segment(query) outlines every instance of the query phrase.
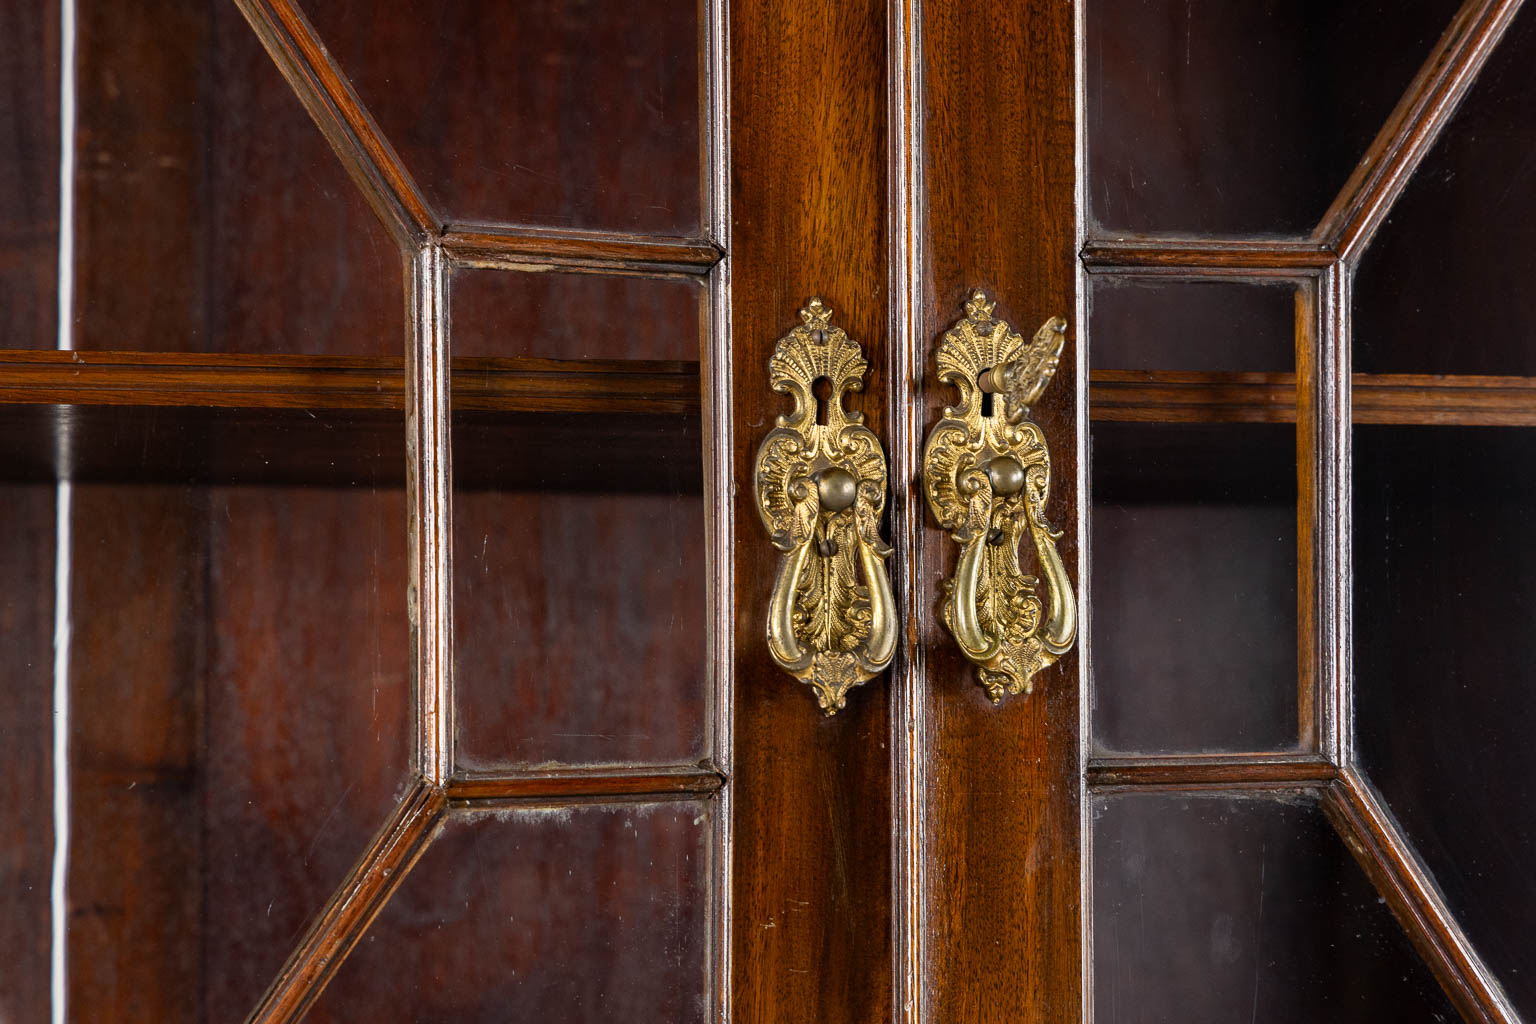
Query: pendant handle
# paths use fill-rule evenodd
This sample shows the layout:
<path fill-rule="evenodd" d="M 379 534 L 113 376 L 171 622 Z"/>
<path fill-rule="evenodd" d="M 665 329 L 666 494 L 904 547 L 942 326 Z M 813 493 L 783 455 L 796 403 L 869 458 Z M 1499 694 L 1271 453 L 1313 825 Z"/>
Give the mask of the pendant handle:
<path fill-rule="evenodd" d="M 1006 694 L 1031 693 L 1035 675 L 1071 648 L 1077 635 L 1077 610 L 1071 583 L 1054 542 L 1062 535 L 1051 528 L 1043 512 L 1049 495 L 1050 456 L 1043 430 L 1029 418 L 1029 410 L 1053 377 L 1064 345 L 1067 324 L 1063 318 L 1049 318 L 1028 342 L 1005 321 L 993 318 L 994 303 L 978 289 L 965 304 L 966 316 L 946 332 L 936 355 L 940 380 L 958 388 L 960 400 L 929 433 L 923 456 L 923 485 L 928 504 L 941 526 L 962 546 L 954 578 L 946 583 L 945 621 L 965 655 L 979 666 L 980 683 L 995 704 Z M 1027 538 L 1039 576 L 1025 574 L 1019 551 Z"/>
<path fill-rule="evenodd" d="M 879 536 L 879 522 L 884 509 L 888 474 L 885 452 L 878 438 L 862 424 L 863 415 L 843 409 L 844 393 L 861 389 L 868 364 L 858 343 L 831 322 L 832 310 L 814 297 L 799 313 L 802 323 L 778 340 L 769 366 L 772 388 L 793 396 L 794 407 L 762 441 L 756 457 L 754 484 L 759 513 L 775 547 L 783 553 L 774 583 L 766 631 L 769 654 L 788 674 L 811 686 L 821 709 L 829 716 L 846 706 L 847 691 L 886 669 L 893 657 L 897 636 L 895 604 L 884 561 L 892 550 Z M 814 389 L 823 379 L 829 386 L 828 396 L 820 402 Z"/>

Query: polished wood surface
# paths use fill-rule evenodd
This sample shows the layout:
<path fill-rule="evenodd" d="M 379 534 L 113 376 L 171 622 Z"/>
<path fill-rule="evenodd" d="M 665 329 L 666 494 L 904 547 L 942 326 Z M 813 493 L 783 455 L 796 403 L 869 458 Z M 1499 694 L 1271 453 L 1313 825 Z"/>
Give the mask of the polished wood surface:
<path fill-rule="evenodd" d="M 55 613 L 56 489 L 50 484 L 0 486 L 0 504 L 5 508 L 8 528 L 0 546 L 0 577 L 9 583 L 0 599 L 0 697 L 0 787 L 5 795 L 0 807 L 0 883 L 8 897 L 8 911 L 0 920 L 0 949 L 5 951 L 4 985 L 0 985 L 0 1015 L 9 1020 L 47 1020 L 50 1010 L 52 856 L 54 848 L 54 783 L 53 644 Z"/>
<path fill-rule="evenodd" d="M 752 493 L 754 451 L 788 401 L 768 386 L 768 361 L 776 339 L 798 323 L 797 310 L 818 295 L 834 310 L 833 320 L 860 343 L 873 368 L 863 390 L 846 401 L 878 436 L 886 435 L 885 397 L 895 385 L 886 375 L 887 261 L 886 4 L 859 0 L 843 4 L 733 5 L 730 22 L 731 168 L 731 301 L 734 528 L 735 631 L 733 668 L 735 729 L 731 779 L 732 1010 L 737 1024 L 766 1024 L 789 1020 L 847 1024 L 892 1018 L 890 688 L 881 678 L 851 692 L 845 709 L 826 719 L 807 690 L 773 664 L 763 639 L 772 580 L 780 557 L 762 528 Z"/>
<path fill-rule="evenodd" d="M 913 694 L 927 737 L 917 770 L 924 782 L 924 995 L 928 1018 L 937 1022 L 1058 1022 L 1078 1020 L 1082 1015 L 1080 735 L 1081 655 L 1077 649 L 1035 679 L 1035 693 L 992 707 L 940 618 L 941 580 L 951 576 L 956 547 L 925 514 L 919 542 L 906 553 L 908 582 L 921 596 L 908 641 L 922 647 L 923 677 Z M 941 2 L 921 5 L 927 115 L 922 170 L 927 187 L 926 246 L 916 262 L 928 280 L 918 312 L 916 372 L 928 383 L 921 395 L 925 428 L 954 395 L 933 383 L 933 342 L 963 313 L 962 300 L 977 287 L 998 299 L 997 314 L 1026 334 L 1051 315 L 1076 320 L 1073 9 L 1067 4 L 987 5 Z M 1077 553 L 1087 525 L 1079 506 L 1077 343 L 1081 326 L 1073 322 L 1059 371 L 1032 412 L 1050 442 L 1053 465 L 1047 517 L 1065 532 L 1059 548 L 1075 586 L 1082 584 Z M 978 41 L 992 57 L 977 60 Z"/>

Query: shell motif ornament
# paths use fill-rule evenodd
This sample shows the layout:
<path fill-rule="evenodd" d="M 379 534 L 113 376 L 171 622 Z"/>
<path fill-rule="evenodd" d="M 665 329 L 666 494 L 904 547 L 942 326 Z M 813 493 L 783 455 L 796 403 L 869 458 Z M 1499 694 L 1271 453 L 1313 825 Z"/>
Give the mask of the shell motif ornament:
<path fill-rule="evenodd" d="M 848 691 L 883 671 L 891 662 L 897 639 L 895 604 L 884 561 L 892 551 L 878 533 L 885 504 L 888 473 L 885 452 L 878 438 L 862 424 L 863 416 L 843 409 L 844 394 L 861 389 L 868 364 L 858 343 L 831 322 L 833 310 L 814 297 L 799 313 L 801 323 L 778 341 L 769 365 L 772 388 L 793 397 L 794 407 L 763 440 L 756 456 L 754 482 L 758 511 L 775 547 L 782 553 L 773 588 L 766 631 L 769 654 L 787 673 L 810 686 L 822 711 L 830 716 L 846 706 Z M 820 380 L 828 384 L 827 398 L 818 401 L 815 389 Z"/>
<path fill-rule="evenodd" d="M 937 352 L 939 378 L 959 391 L 959 400 L 929 432 L 922 463 L 924 492 L 932 514 L 962 548 L 953 578 L 946 582 L 945 621 L 964 654 L 979 667 L 979 681 L 992 701 L 1033 691 L 1034 677 L 1073 647 L 1078 617 L 1073 589 L 1045 513 L 1052 465 L 1044 432 L 1028 415 L 1055 372 L 1064 344 L 1067 321 L 1056 317 L 1045 322 L 1028 342 L 1005 321 L 992 317 L 996 304 L 978 289 L 965 304 L 966 316 L 945 333 Z M 1026 574 L 1020 548 L 1032 553 L 1033 574 Z"/>

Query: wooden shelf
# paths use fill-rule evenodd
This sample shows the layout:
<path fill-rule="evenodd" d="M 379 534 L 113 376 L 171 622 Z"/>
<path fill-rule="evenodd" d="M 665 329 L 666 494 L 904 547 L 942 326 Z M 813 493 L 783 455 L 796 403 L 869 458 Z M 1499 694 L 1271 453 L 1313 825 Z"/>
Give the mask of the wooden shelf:
<path fill-rule="evenodd" d="M 1090 373 L 1090 418 L 1102 422 L 1252 423 L 1295 423 L 1296 376 L 1288 373 L 1202 373 L 1101 370 Z M 1357 424 L 1500 426 L 1536 426 L 1536 378 L 1521 377 L 1354 374 L 1352 380 L 1352 420 Z"/>
<path fill-rule="evenodd" d="M 403 360 L 283 355 L 0 351 L 0 451 L 6 480 L 41 481 L 66 478 L 84 482 L 245 483 L 398 487 L 405 474 L 404 377 Z M 698 366 L 685 362 L 571 361 L 522 358 L 455 360 L 452 373 L 456 485 L 467 488 L 692 492 L 701 489 L 702 451 Z"/>
<path fill-rule="evenodd" d="M 349 409 L 404 410 L 404 376 L 402 359 L 280 355 L 14 351 L 0 353 L 0 404 L 50 404 L 270 409 Z M 700 407 L 698 366 L 695 362 L 573 361 L 526 358 L 453 360 L 452 384 L 455 409 L 524 412 L 602 412 L 697 415 Z"/>

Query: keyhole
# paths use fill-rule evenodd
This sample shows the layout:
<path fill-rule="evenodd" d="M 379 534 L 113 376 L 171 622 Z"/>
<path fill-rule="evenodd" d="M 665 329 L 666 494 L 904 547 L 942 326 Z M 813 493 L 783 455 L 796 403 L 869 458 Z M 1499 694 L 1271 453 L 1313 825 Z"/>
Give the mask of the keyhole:
<path fill-rule="evenodd" d="M 993 392 L 984 388 L 981 391 L 981 414 L 983 418 L 991 417 L 993 409 Z M 992 371 L 988 370 L 978 375 L 978 381 L 986 374 Z"/>
<path fill-rule="evenodd" d="M 832 385 L 829 378 L 822 376 L 813 381 L 813 394 L 817 402 L 816 421 L 819 425 L 825 425 L 827 421 L 827 403 L 832 397 Z"/>

